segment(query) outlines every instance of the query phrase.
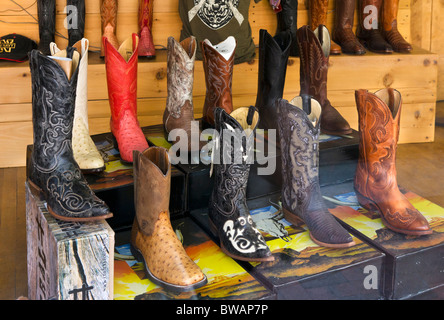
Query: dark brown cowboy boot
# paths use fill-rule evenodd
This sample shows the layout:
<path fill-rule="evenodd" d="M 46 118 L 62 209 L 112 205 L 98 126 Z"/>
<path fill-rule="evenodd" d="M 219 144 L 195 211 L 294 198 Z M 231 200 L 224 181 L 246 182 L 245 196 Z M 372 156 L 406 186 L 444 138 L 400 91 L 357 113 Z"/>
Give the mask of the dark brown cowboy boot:
<path fill-rule="evenodd" d="M 384 0 L 383 4 L 382 17 L 382 23 L 380 27 L 382 35 L 385 39 L 392 47 L 394 51 L 404 53 L 408 53 L 412 51 L 412 47 L 403 37 L 398 30 L 397 23 L 398 8 L 399 4 L 399 0 Z"/>
<path fill-rule="evenodd" d="M 39 36 L 39 40 L 38 49 L 46 55 L 50 55 L 50 43 L 55 41 L 55 24 L 56 10 L 55 8 L 56 4 L 56 0 L 38 0 L 37 3 L 38 16 Z"/>

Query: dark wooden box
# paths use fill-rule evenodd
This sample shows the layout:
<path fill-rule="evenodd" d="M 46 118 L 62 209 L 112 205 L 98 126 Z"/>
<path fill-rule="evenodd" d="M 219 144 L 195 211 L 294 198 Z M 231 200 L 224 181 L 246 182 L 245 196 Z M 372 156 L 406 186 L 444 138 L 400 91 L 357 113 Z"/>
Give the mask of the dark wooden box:
<path fill-rule="evenodd" d="M 408 236 L 390 230 L 382 224 L 379 214 L 365 210 L 358 205 L 353 189 L 353 184 L 349 182 L 337 186 L 324 188 L 323 193 L 327 197 L 331 212 L 341 220 L 345 227 L 362 240 L 386 254 L 384 295 L 386 299 L 402 299 L 411 298 L 417 295 L 444 285 L 444 208 L 437 205 L 412 192 L 400 188 L 409 200 L 428 220 L 433 230 L 432 235 L 420 236 Z"/>

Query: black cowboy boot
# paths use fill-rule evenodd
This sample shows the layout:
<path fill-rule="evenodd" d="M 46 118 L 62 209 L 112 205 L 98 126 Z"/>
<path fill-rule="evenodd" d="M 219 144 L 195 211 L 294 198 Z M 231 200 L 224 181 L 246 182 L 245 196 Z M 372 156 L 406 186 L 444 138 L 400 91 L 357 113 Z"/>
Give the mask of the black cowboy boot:
<path fill-rule="evenodd" d="M 310 232 L 310 236 L 314 242 L 322 246 L 338 248 L 351 246 L 355 244 L 351 236 L 328 211 L 321 194 L 318 175 L 319 171 L 319 141 L 321 108 L 320 104 L 309 96 L 305 95 L 294 98 L 290 103 L 286 100 L 280 98 L 277 103 L 278 119 L 282 160 L 282 207 L 285 219 L 295 225 L 299 225 L 301 220 L 306 224 Z"/>
<path fill-rule="evenodd" d="M 281 0 L 280 5 L 283 9 L 277 13 L 277 28 L 276 35 L 283 31 L 289 31 L 291 35 L 292 41 L 290 50 L 289 55 L 294 57 L 299 55 L 299 52 L 296 39 L 297 24 L 298 2 L 297 0 Z"/>
<path fill-rule="evenodd" d="M 40 37 L 38 48 L 40 51 L 46 55 L 50 55 L 50 43 L 55 41 L 55 19 L 56 13 L 55 8 L 56 4 L 55 0 L 37 0 L 38 19 L 39 31 L 39 39 Z"/>
<path fill-rule="evenodd" d="M 32 80 L 32 110 L 34 145 L 29 165 L 28 182 L 31 187 L 42 194 L 47 203 L 48 211 L 56 218 L 69 221 L 85 221 L 103 219 L 113 216 L 104 202 L 95 196 L 86 181 L 78 165 L 74 159 L 71 142 L 72 137 L 78 68 L 73 69 L 78 62 L 79 53 L 69 46 L 65 60 L 62 60 L 44 55 L 36 49 L 30 52 L 30 65 Z"/>
<path fill-rule="evenodd" d="M 68 39 L 69 41 L 67 45 L 72 46 L 84 37 L 85 23 L 85 0 L 67 0 L 67 5 L 70 5 L 76 7 L 76 10 L 73 16 L 71 22 L 75 24 L 68 28 Z"/>
<path fill-rule="evenodd" d="M 289 32 L 282 32 L 273 37 L 265 30 L 260 29 L 259 54 L 259 60 L 258 83 L 257 98 L 255 107 L 258 109 L 260 117 L 259 127 L 263 129 L 278 129 L 276 117 L 275 101 L 283 96 L 288 59 L 291 46 L 291 36 Z"/>
<path fill-rule="evenodd" d="M 233 111 L 230 115 L 220 108 L 215 108 L 215 129 L 220 134 L 216 138 L 213 150 L 214 186 L 209 205 L 209 222 L 213 231 L 219 238 L 222 251 L 235 259 L 247 261 L 273 261 L 274 259 L 261 233 L 257 230 L 249 212 L 246 200 L 246 191 L 253 151 L 254 134 L 259 118 L 257 110 L 253 107 L 242 107 Z"/>

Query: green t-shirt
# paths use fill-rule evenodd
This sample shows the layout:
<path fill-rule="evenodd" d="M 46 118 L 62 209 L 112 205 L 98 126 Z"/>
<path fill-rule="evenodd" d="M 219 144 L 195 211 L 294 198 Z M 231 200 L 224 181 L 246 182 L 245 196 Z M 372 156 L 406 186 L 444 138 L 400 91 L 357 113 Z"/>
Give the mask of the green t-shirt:
<path fill-rule="evenodd" d="M 235 54 L 235 64 L 249 61 L 255 57 L 255 46 L 251 36 L 251 29 L 248 18 L 249 14 L 250 0 L 179 0 L 179 13 L 183 24 L 181 32 L 180 40 L 186 39 L 192 35 L 196 37 L 198 44 L 196 56 L 196 60 L 202 60 L 201 47 L 201 41 L 207 39 L 214 45 L 223 41 L 229 36 L 233 36 L 237 40 L 237 44 Z M 262 0 L 254 0 L 256 3 Z"/>

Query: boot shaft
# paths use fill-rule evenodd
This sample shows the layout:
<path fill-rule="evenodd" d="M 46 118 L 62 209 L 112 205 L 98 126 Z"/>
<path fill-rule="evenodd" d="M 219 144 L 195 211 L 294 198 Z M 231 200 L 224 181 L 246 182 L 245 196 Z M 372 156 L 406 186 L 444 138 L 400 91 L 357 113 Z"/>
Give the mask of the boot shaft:
<path fill-rule="evenodd" d="M 312 30 L 314 30 L 320 25 L 326 25 L 327 23 L 327 19 L 328 5 L 329 1 L 327 0 L 309 0 L 309 6 L 310 26 Z"/>
<path fill-rule="evenodd" d="M 84 37 L 85 23 L 85 0 L 67 0 L 66 5 L 76 7 L 75 16 L 71 19 L 75 19 L 76 24 L 68 29 L 68 41 L 69 39 L 68 45 L 73 47 L 75 43 L 79 41 Z"/>
<path fill-rule="evenodd" d="M 154 0 L 139 0 L 139 5 L 138 18 L 139 28 L 141 29 L 144 27 L 148 27 L 148 29 L 152 30 L 153 18 L 153 4 Z"/>
<path fill-rule="evenodd" d="M 55 7 L 56 5 L 55 0 L 38 0 L 37 3 L 38 20 L 39 32 L 39 48 L 44 54 L 49 55 L 49 44 L 55 41 L 55 21 L 56 11 Z"/>

